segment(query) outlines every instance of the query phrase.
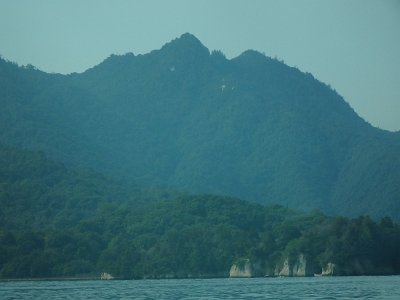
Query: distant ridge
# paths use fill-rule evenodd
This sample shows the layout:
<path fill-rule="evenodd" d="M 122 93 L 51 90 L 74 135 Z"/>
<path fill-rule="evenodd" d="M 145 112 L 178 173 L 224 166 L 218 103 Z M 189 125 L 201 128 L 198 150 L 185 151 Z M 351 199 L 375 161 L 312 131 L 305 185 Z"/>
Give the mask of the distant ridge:
<path fill-rule="evenodd" d="M 306 210 L 320 209 L 330 214 L 343 214 L 349 216 L 368 214 L 376 218 L 388 215 L 400 221 L 400 134 L 377 129 L 360 118 L 338 93 L 312 76 L 250 49 L 234 59 L 229 60 L 219 51 L 210 52 L 195 36 L 188 33 L 145 55 L 112 55 L 100 64 L 81 74 L 63 75 L 48 74 L 32 69 L 19 67 L 0 59 L 0 143 L 44 152 L 52 158 L 71 166 L 88 166 L 116 178 L 151 186 L 165 186 L 197 193 L 212 193 L 237 197 L 262 203 L 278 203 L 288 207 Z"/>

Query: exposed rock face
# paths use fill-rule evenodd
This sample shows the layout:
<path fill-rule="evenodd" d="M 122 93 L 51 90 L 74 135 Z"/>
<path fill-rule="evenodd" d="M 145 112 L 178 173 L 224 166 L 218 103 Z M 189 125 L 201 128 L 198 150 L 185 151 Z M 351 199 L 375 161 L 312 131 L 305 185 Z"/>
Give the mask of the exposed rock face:
<path fill-rule="evenodd" d="M 101 273 L 100 278 L 102 280 L 111 280 L 115 278 L 110 274 L 106 272 L 102 272 L 104 273 Z"/>
<path fill-rule="evenodd" d="M 301 253 L 293 263 L 291 263 L 288 257 L 284 260 L 282 267 L 280 268 L 277 266 L 275 269 L 274 275 L 276 276 L 293 277 L 291 276 L 296 277 L 313 276 L 313 273 L 307 265 L 307 261 L 304 255 L 304 254 Z"/>
<path fill-rule="evenodd" d="M 387 275 L 394 274 L 395 270 L 391 267 L 385 267 L 375 266 L 370 260 L 366 259 L 362 260 L 358 259 L 356 259 L 347 262 L 345 265 L 338 265 L 331 262 L 327 263 L 325 267 L 322 268 L 321 276 L 350 276 L 371 275 Z"/>
<path fill-rule="evenodd" d="M 288 277 L 292 276 L 292 271 L 291 273 L 289 262 L 289 258 L 286 258 L 281 269 L 277 268 L 275 272 L 275 275 L 280 276 Z"/>
<path fill-rule="evenodd" d="M 230 278 L 243 278 L 256 277 L 267 276 L 265 277 L 273 276 L 294 277 L 298 277 L 313 276 L 314 274 L 312 269 L 307 262 L 306 258 L 304 254 L 300 253 L 295 260 L 291 261 L 289 257 L 286 257 L 282 264 L 279 264 L 274 267 L 267 262 L 261 263 L 253 263 L 248 259 L 241 259 L 234 263 L 231 267 L 229 274 Z"/>
<path fill-rule="evenodd" d="M 304 255 L 304 254 L 301 253 L 298 257 L 297 261 L 294 263 L 292 271 L 292 276 L 304 277 L 305 276 L 312 276 L 313 274 L 310 269 L 307 265 L 307 261 Z"/>
<path fill-rule="evenodd" d="M 253 277 L 255 276 L 254 271 L 253 265 L 251 263 L 249 259 L 242 259 L 232 265 L 229 273 L 229 277 L 234 278 L 246 278 Z"/>
<path fill-rule="evenodd" d="M 324 276 L 331 276 L 336 275 L 336 270 L 335 272 L 336 265 L 330 262 L 324 267 L 326 268 L 322 268 L 322 272 L 321 275 Z"/>

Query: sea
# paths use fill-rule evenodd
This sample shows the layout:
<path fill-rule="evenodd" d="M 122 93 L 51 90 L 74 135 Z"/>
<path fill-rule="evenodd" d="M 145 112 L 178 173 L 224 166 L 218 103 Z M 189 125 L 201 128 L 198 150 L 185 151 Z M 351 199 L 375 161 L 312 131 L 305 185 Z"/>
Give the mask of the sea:
<path fill-rule="evenodd" d="M 298 278 L 259 278 L 237 279 L 184 279 L 144 280 L 114 280 L 110 281 L 92 280 L 22 281 L 0 281 L 0 299 L 50 299 L 54 300 L 61 299 L 279 299 L 381 299 L 400 299 L 400 276 L 359 276 L 355 277 L 320 277 Z"/>

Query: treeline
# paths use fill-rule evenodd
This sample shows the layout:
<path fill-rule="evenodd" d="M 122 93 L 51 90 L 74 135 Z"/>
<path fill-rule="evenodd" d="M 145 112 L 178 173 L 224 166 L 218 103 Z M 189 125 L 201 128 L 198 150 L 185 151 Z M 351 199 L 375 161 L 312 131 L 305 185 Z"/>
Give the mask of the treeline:
<path fill-rule="evenodd" d="M 163 200 L 138 210 L 116 205 L 104 205 L 94 217 L 62 230 L 46 228 L 40 230 L 18 229 L 1 229 L 0 234 L 0 277 L 5 278 L 63 277 L 78 276 L 98 276 L 102 272 L 107 272 L 118 278 L 133 278 L 204 277 L 227 276 L 232 263 L 241 258 L 247 258 L 264 263 L 276 264 L 288 257 L 295 257 L 303 253 L 316 274 L 330 261 L 340 267 L 340 275 L 400 274 L 400 227 L 387 217 L 376 223 L 366 216 L 355 219 L 340 218 L 329 218 L 318 213 L 309 215 L 297 214 L 279 206 L 266 207 L 234 199 L 203 195 L 205 196 L 181 196 L 175 199 Z"/>
<path fill-rule="evenodd" d="M 228 276 L 231 264 L 243 257 L 262 264 L 277 265 L 287 258 L 294 258 L 302 252 L 305 256 L 314 273 L 321 273 L 321 268 L 330 262 L 335 263 L 340 270 L 339 275 L 382 274 L 400 274 L 400 226 L 387 217 L 378 222 L 366 217 L 351 219 L 340 217 L 328 217 L 319 212 L 308 214 L 298 213 L 281 206 L 265 206 L 227 197 L 208 195 L 196 196 L 158 189 L 144 189 L 111 180 L 95 172 L 85 169 L 71 170 L 58 163 L 49 160 L 41 153 L 0 146 L 0 278 L 30 278 L 53 277 L 90 276 L 98 277 L 101 272 L 107 272 L 118 278 L 212 277 L 219 276 Z"/>

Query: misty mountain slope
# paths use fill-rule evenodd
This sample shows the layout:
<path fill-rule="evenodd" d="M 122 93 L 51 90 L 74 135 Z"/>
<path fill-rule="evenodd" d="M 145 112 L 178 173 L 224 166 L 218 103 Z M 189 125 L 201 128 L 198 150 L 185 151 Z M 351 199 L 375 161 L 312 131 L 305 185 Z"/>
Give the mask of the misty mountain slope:
<path fill-rule="evenodd" d="M 359 117 L 337 93 L 308 74 L 251 50 L 229 61 L 218 51 L 210 52 L 192 35 L 186 34 L 159 49 L 144 55 L 111 56 L 102 63 L 83 73 L 63 76 L 22 69 L 1 61 L 0 85 L 8 87 L 8 93 L 0 96 L 1 105 L 8 110 L 1 113 L 0 142 L 44 151 L 54 158 L 73 165 L 87 165 L 110 175 L 149 185 L 169 186 L 192 192 L 205 192 L 234 196 L 263 203 L 277 203 L 307 210 L 318 208 L 330 213 L 353 215 L 367 213 L 373 216 L 389 215 L 399 219 L 400 135 L 375 129 Z M 16 104 L 22 101 L 27 105 Z"/>
<path fill-rule="evenodd" d="M 400 203 L 399 199 L 400 191 L 400 182 L 398 178 L 400 173 L 399 153 L 400 145 L 399 139 L 394 139 L 391 133 L 375 131 L 375 139 L 374 135 L 354 140 L 353 147 L 348 153 L 344 166 L 341 170 L 330 202 L 335 204 L 335 211 L 340 214 L 351 212 L 356 212 L 359 214 L 371 214 L 372 209 L 374 215 L 381 215 L 388 214 L 394 216 L 398 215 L 400 211 Z"/>
<path fill-rule="evenodd" d="M 97 145 L 94 152 L 94 146 L 86 132 L 81 130 L 81 120 L 85 119 L 88 111 L 93 109 L 87 103 L 95 103 L 95 100 L 88 91 L 83 90 L 76 86 L 66 83 L 66 76 L 55 74 L 47 74 L 32 68 L 20 68 L 13 64 L 0 60 L 0 103 L 2 108 L 0 112 L 0 131 L 1 141 L 7 144 L 35 150 L 42 150 L 51 157 L 61 160 L 69 164 L 82 165 L 82 161 L 90 162 L 98 160 L 97 155 L 102 149 Z"/>
<path fill-rule="evenodd" d="M 90 169 L 84 168 L 71 169 L 66 167 L 61 163 L 48 159 L 44 153 L 24 150 L 18 148 L 0 145 L 0 229 L 21 229 L 40 230 L 47 228 L 58 230 L 64 230 L 69 229 L 80 222 L 86 222 L 103 211 L 118 208 L 135 211 L 171 196 L 181 196 L 176 192 L 169 190 L 146 189 L 116 181 Z"/>

